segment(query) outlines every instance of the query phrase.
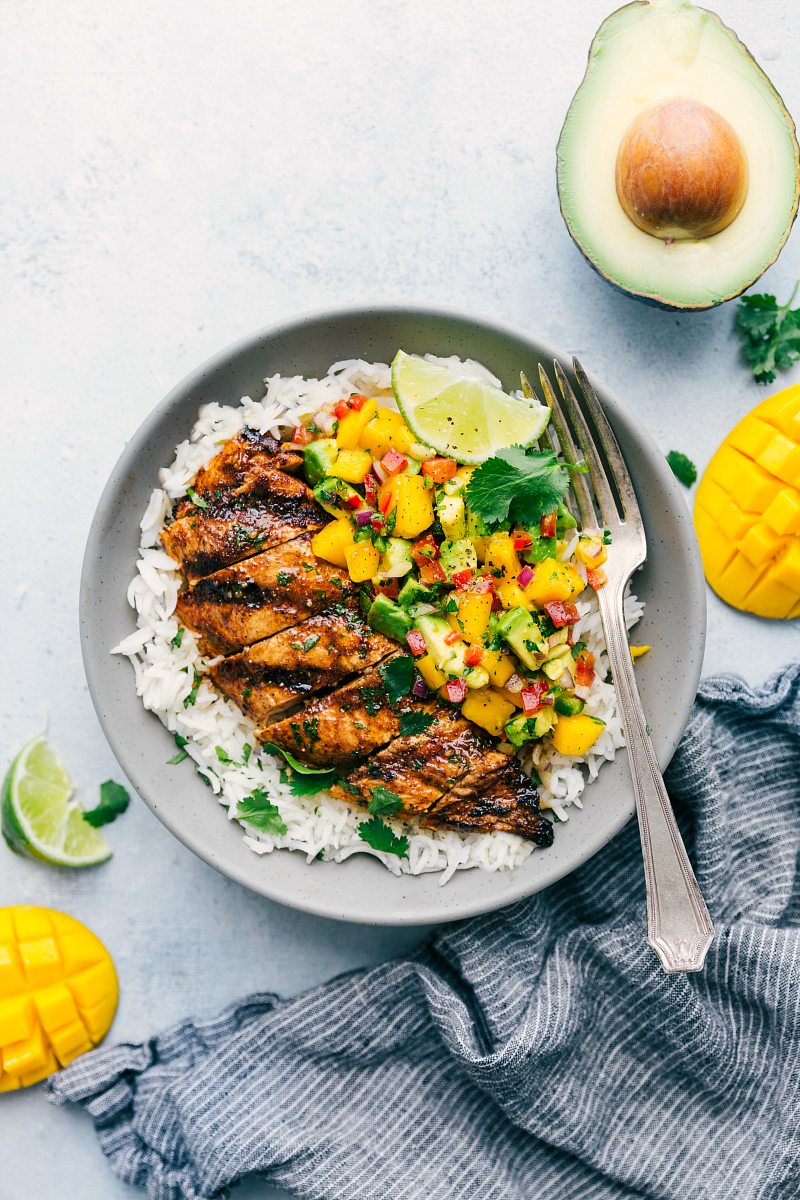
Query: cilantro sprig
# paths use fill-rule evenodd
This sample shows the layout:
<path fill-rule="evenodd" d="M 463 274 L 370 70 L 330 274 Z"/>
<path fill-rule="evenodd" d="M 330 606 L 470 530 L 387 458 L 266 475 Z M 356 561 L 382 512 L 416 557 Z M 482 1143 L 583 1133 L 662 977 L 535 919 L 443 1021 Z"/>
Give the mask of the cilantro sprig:
<path fill-rule="evenodd" d="M 382 784 L 377 784 L 373 790 L 368 806 L 368 811 L 374 815 L 389 815 L 399 812 L 403 806 L 402 798 Z"/>
<path fill-rule="evenodd" d="M 388 698 L 391 703 L 395 703 L 408 694 L 413 686 L 415 672 L 412 657 L 405 655 L 393 659 L 383 666 L 379 667 L 378 671 Z"/>
<path fill-rule="evenodd" d="M 112 780 L 108 780 L 100 785 L 100 799 L 95 808 L 83 812 L 83 819 L 90 825 L 96 828 L 111 823 L 128 808 L 130 797 L 126 789 L 121 785 Z"/>
<path fill-rule="evenodd" d="M 765 294 L 753 294 L 741 297 L 736 314 L 736 328 L 742 339 L 742 351 L 756 381 L 762 384 L 774 382 L 778 371 L 784 371 L 800 359 L 800 307 L 791 309 L 800 284 L 799 280 L 785 305 L 778 305 L 775 295 Z"/>
<path fill-rule="evenodd" d="M 263 788 L 257 787 L 252 792 L 237 803 L 235 815 L 237 819 L 245 822 L 253 827 L 265 832 L 278 836 L 285 835 L 288 827 L 281 817 L 278 807 L 271 803 L 267 791 Z"/>
<path fill-rule="evenodd" d="M 680 451 L 671 450 L 666 456 L 667 462 L 678 481 L 689 489 L 696 481 L 698 472 L 693 461 Z"/>
<path fill-rule="evenodd" d="M 552 450 L 525 449 L 520 446 L 513 446 L 499 451 L 479 466 L 472 476 L 466 490 L 466 501 L 470 510 L 480 516 L 490 531 L 515 525 L 530 526 L 538 522 L 542 516 L 554 510 L 565 495 L 569 485 L 569 474 Z"/>
<path fill-rule="evenodd" d="M 373 816 L 369 820 L 360 822 L 358 833 L 360 838 L 377 851 L 404 857 L 408 857 L 409 842 L 407 836 L 399 836 L 395 834 L 389 825 L 378 816 Z"/>

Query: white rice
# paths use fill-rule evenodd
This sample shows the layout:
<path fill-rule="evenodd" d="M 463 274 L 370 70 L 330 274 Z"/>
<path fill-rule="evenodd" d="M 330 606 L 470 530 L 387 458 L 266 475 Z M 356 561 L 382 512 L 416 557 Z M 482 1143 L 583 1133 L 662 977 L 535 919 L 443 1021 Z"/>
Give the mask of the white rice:
<path fill-rule="evenodd" d="M 298 798 L 281 779 L 281 767 L 274 757 L 259 750 L 253 723 L 206 679 L 201 677 L 193 705 L 183 706 L 197 676 L 203 677 L 209 662 L 200 653 L 193 635 L 185 630 L 180 646 L 171 645 L 179 627 L 174 611 L 181 580 L 179 567 L 160 547 L 159 534 L 175 500 L 184 495 L 195 474 L 244 424 L 280 437 L 304 415 L 316 413 L 325 402 L 343 400 L 356 390 L 393 406 L 388 365 L 350 360 L 333 364 L 324 380 L 274 376 L 265 380 L 266 394 L 258 401 L 245 396 L 238 405 L 204 404 L 189 439 L 177 446 L 173 462 L 159 471 L 160 487 L 154 490 L 141 520 L 140 556 L 126 596 L 137 614 L 137 629 L 111 651 L 128 657 L 134 669 L 137 692 L 145 708 L 155 713 L 170 732 L 185 740 L 185 751 L 232 820 L 238 803 L 257 787 L 266 789 L 288 829 L 283 836 L 273 836 L 243 824 L 245 844 L 260 855 L 284 848 L 305 854 L 309 862 L 319 855 L 339 863 L 355 853 L 375 855 L 393 874 L 441 872 L 444 885 L 456 870 L 477 867 L 491 871 L 514 869 L 524 862 L 535 849 L 530 842 L 508 833 L 464 834 L 453 831 L 426 831 L 393 819 L 390 824 L 409 838 L 408 858 L 376 852 L 357 835 L 364 815 L 326 794 Z M 564 822 L 572 805 L 580 807 L 583 788 L 624 744 L 614 689 L 607 680 L 608 666 L 596 596 L 577 601 L 581 617 L 574 633 L 595 656 L 596 678 L 586 699 L 586 711 L 606 722 L 604 731 L 584 761 L 563 757 L 545 744 L 537 744 L 523 763 L 539 773 L 541 803 Z M 626 600 L 626 616 L 629 629 L 641 616 L 643 606 L 633 595 Z M 500 385 L 484 366 L 467 361 L 470 374 Z M 251 746 L 249 761 L 243 766 L 244 746 Z"/>

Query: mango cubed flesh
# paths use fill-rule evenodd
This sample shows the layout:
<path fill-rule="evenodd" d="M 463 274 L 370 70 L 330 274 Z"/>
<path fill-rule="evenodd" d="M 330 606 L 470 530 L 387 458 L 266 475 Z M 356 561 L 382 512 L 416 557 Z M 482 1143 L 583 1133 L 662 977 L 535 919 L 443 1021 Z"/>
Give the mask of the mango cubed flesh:
<path fill-rule="evenodd" d="M 336 440 L 339 450 L 354 450 L 358 446 L 364 428 L 377 412 L 377 402 L 369 399 L 360 410 L 351 410 L 339 420 L 336 436 Z"/>
<path fill-rule="evenodd" d="M 491 683 L 498 688 L 502 688 L 515 672 L 515 665 L 510 655 L 497 651 L 485 649 L 481 660 L 481 664 L 487 672 Z"/>
<path fill-rule="evenodd" d="M 383 407 L 365 424 L 360 435 L 359 445 L 370 453 L 373 458 L 380 459 L 392 448 L 403 454 L 408 454 L 413 444 L 413 437 L 403 418 L 397 411 Z"/>
<path fill-rule="evenodd" d="M 762 402 L 731 431 L 710 461 L 698 488 L 694 518 L 707 581 L 720 597 L 735 607 L 766 617 L 780 618 L 793 617 L 800 611 L 800 385 L 793 385 Z"/>
<path fill-rule="evenodd" d="M 383 512 L 385 497 L 389 497 L 386 513 L 395 515 L 394 536 L 407 539 L 412 539 L 418 536 L 432 524 L 434 519 L 433 490 L 427 487 L 425 479 L 422 475 L 398 474 L 390 478 L 380 489 L 381 508 Z"/>
<path fill-rule="evenodd" d="M 117 1005 L 118 991 L 116 972 L 106 949 L 93 933 L 71 917 L 53 910 L 23 906 L 0 909 L 0 1093 L 32 1085 L 100 1042 L 109 1029 Z"/>
<path fill-rule="evenodd" d="M 575 567 L 552 558 L 546 558 L 534 567 L 534 577 L 524 590 L 529 601 L 539 607 L 554 601 L 567 601 L 584 590 L 585 584 Z"/>
<path fill-rule="evenodd" d="M 314 554 L 319 558 L 343 568 L 347 567 L 346 550 L 354 544 L 354 530 L 349 518 L 342 517 L 328 523 L 312 537 L 311 543 Z"/>
<path fill-rule="evenodd" d="M 361 484 L 372 468 L 372 459 L 367 451 L 356 449 L 345 449 L 340 451 L 334 464 L 330 469 L 330 474 L 352 484 Z"/>
<path fill-rule="evenodd" d="M 445 673 L 441 671 L 430 654 L 427 654 L 417 659 L 415 665 L 420 674 L 427 685 L 431 690 L 437 690 L 442 687 L 447 683 L 448 677 Z"/>
<path fill-rule="evenodd" d="M 346 565 L 352 582 L 363 582 L 370 579 L 377 573 L 380 562 L 380 551 L 368 541 L 363 541 L 350 546 L 345 550 Z"/>
<path fill-rule="evenodd" d="M 482 688 L 470 692 L 462 705 L 461 712 L 464 717 L 483 728 L 493 736 L 499 736 L 502 732 L 505 724 L 515 712 L 515 705 L 511 703 L 498 692 L 491 688 Z"/>
<path fill-rule="evenodd" d="M 582 756 L 591 748 L 601 735 L 605 726 L 603 722 L 585 714 L 579 714 L 572 716 L 565 716 L 559 717 L 554 729 L 552 736 L 553 745 L 559 753 L 569 756 Z"/>

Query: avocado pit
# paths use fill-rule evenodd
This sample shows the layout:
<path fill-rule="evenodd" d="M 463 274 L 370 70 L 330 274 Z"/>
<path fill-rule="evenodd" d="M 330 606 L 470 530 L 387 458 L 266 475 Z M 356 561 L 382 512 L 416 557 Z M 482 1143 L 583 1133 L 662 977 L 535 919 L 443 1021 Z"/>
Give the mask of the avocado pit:
<path fill-rule="evenodd" d="M 742 210 L 748 187 L 747 159 L 739 138 L 729 122 L 707 104 L 688 98 L 674 97 L 651 105 L 636 117 L 623 137 L 616 159 L 615 180 L 618 199 L 630 220 L 643 231 L 666 241 L 708 238 L 728 227 Z"/>

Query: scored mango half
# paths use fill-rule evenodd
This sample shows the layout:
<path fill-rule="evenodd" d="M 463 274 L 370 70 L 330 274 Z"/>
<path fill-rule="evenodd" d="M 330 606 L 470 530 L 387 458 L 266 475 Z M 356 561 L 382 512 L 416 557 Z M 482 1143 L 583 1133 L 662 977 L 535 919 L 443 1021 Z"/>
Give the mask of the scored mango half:
<path fill-rule="evenodd" d="M 765 400 L 739 422 L 714 454 L 700 482 L 696 498 L 694 519 L 706 577 L 711 587 L 726 602 L 739 609 L 769 618 L 792 618 L 800 616 L 800 384 L 794 385 Z"/>
<path fill-rule="evenodd" d="M 39 907 L 17 906 L 0 908 L 0 1093 L 36 1084 L 100 1042 L 111 1025 L 118 1001 L 117 975 L 109 953 L 97 937 L 78 921 L 63 913 Z"/>

